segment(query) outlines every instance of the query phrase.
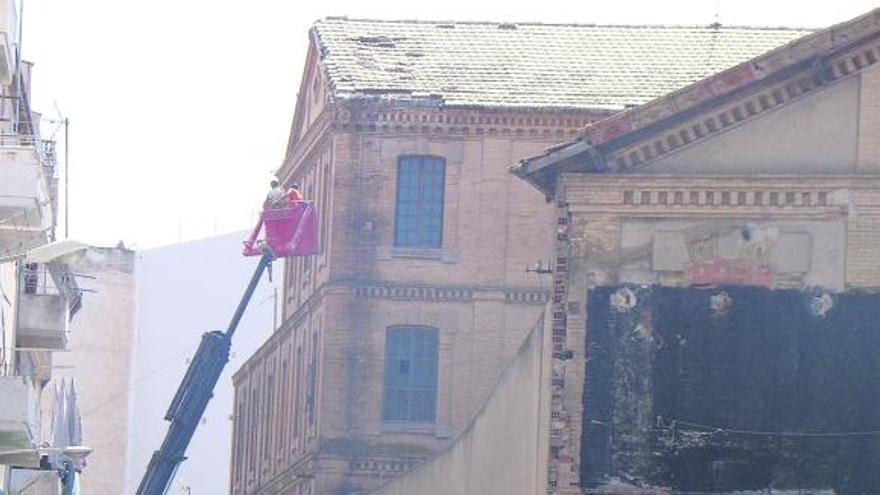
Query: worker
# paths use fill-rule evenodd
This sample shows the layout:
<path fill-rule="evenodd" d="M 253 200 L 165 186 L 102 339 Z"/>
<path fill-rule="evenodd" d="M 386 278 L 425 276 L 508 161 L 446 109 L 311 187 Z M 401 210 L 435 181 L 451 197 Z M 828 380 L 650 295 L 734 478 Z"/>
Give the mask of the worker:
<path fill-rule="evenodd" d="M 293 183 L 286 193 L 286 197 L 290 207 L 296 207 L 299 202 L 303 201 L 303 196 L 300 191 L 298 183 Z"/>
<path fill-rule="evenodd" d="M 271 188 L 264 202 L 264 208 L 280 208 L 284 206 L 285 193 L 278 180 L 274 178 L 270 183 Z"/>

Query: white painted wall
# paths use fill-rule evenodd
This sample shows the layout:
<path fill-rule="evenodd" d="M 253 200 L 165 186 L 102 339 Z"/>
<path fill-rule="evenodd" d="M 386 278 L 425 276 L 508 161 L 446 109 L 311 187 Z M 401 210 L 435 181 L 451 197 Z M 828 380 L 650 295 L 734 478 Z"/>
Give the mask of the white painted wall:
<path fill-rule="evenodd" d="M 133 330 L 134 298 L 134 252 L 124 249 L 91 247 L 80 261 L 70 266 L 77 276 L 77 284 L 85 290 L 82 307 L 70 321 L 68 341 L 69 352 L 53 353 L 52 379 L 43 395 L 44 436 L 51 434 L 52 400 L 57 386 L 63 381 L 75 383 L 83 434 L 83 444 L 94 449 L 81 479 L 83 493 L 122 494 L 124 484 L 124 460 L 126 451 L 128 406 L 127 400 Z"/>
<path fill-rule="evenodd" d="M 133 371 L 130 376 L 129 409 L 129 435 L 126 471 L 126 493 L 134 493 L 152 454 L 161 445 L 168 423 L 162 419 L 204 331 L 225 330 L 257 263 L 258 258 L 243 258 L 240 253 L 245 234 L 240 232 L 177 245 L 141 251 L 136 256 L 135 333 L 133 341 Z M 220 379 L 211 401 L 187 453 L 188 458 L 179 469 L 169 494 L 219 494 L 228 492 L 231 442 L 233 391 L 231 375 L 271 334 L 273 325 L 273 286 L 264 275 L 232 342 L 232 357 Z M 274 276 L 281 277 L 281 262 L 276 262 Z"/>

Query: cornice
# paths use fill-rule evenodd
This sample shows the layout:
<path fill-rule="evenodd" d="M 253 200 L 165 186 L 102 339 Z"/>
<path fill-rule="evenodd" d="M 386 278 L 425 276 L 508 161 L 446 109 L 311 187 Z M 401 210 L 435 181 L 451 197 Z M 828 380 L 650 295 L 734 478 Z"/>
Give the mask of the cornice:
<path fill-rule="evenodd" d="M 702 177 L 693 181 L 681 178 L 646 176 L 607 176 L 597 182 L 577 181 L 565 182 L 566 204 L 572 214 L 605 214 L 649 218 L 720 218 L 732 216 L 758 218 L 825 219 L 842 218 L 848 214 L 852 198 L 842 191 L 855 184 L 864 185 L 865 179 L 833 178 L 819 177 L 812 180 L 789 177 L 762 177 L 745 179 L 734 177 Z M 879 182 L 876 177 L 867 184 Z"/>
<path fill-rule="evenodd" d="M 346 280 L 338 280 L 320 285 L 305 302 L 300 305 L 281 325 L 239 368 L 233 375 L 233 383 L 237 386 L 253 368 L 262 363 L 269 354 L 277 348 L 278 344 L 300 325 L 314 310 L 328 294 L 345 293 L 358 297 L 396 301 L 453 302 L 462 302 L 469 303 L 481 300 L 481 294 L 485 293 L 497 295 L 491 299 L 507 304 L 544 306 L 549 302 L 549 289 L 538 287 L 425 284 L 412 284 L 385 282 L 373 282 Z"/>
<path fill-rule="evenodd" d="M 339 128 L 344 132 L 395 135 L 401 134 L 414 135 L 481 138 L 486 137 L 514 137 L 523 139 L 550 140 L 566 139 L 578 135 L 586 125 L 607 117 L 614 112 L 591 110 L 516 110 L 466 109 L 423 106 L 410 106 L 354 101 L 340 103 Z"/>

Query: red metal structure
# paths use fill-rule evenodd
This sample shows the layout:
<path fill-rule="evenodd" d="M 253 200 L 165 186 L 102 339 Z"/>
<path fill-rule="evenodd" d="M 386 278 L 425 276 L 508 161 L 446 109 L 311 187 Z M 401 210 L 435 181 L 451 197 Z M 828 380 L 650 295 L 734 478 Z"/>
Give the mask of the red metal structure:
<path fill-rule="evenodd" d="M 318 250 L 318 223 L 313 203 L 309 201 L 297 201 L 282 208 L 268 208 L 263 211 L 259 221 L 245 245 L 243 253 L 246 256 L 259 256 L 263 254 L 262 246 L 268 246 L 276 257 L 299 256 L 317 254 Z M 264 231 L 264 239 L 259 239 L 260 231 Z"/>

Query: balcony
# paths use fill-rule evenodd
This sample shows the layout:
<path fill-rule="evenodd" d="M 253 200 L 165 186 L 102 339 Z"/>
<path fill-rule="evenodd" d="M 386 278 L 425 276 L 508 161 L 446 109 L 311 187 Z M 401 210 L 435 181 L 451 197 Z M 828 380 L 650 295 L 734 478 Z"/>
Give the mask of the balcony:
<path fill-rule="evenodd" d="M 3 405 L 0 409 L 0 465 L 7 464 L 22 466 L 31 466 L 39 462 L 39 457 L 35 448 L 35 435 L 37 431 L 37 404 L 34 389 L 28 382 L 26 378 L 18 376 L 0 376 L 0 395 L 3 399 Z"/>
<path fill-rule="evenodd" d="M 32 248 L 46 243 L 54 226 L 53 209 L 51 192 L 54 176 L 54 169 L 43 154 L 44 146 L 39 139 L 29 135 L 7 134 L 0 134 L 0 253 L 7 254 L 20 253 Z"/>
<path fill-rule="evenodd" d="M 16 335 L 16 345 L 19 349 L 61 351 L 66 350 L 68 343 L 68 324 L 70 318 L 80 307 L 81 296 L 72 274 L 66 266 L 61 264 L 36 265 L 22 265 L 20 273 L 18 323 Z"/>
<path fill-rule="evenodd" d="M 0 84 L 5 85 L 10 84 L 15 71 L 15 62 L 16 52 L 15 47 L 18 37 L 18 18 L 16 2 L 13 0 L 0 0 Z"/>

